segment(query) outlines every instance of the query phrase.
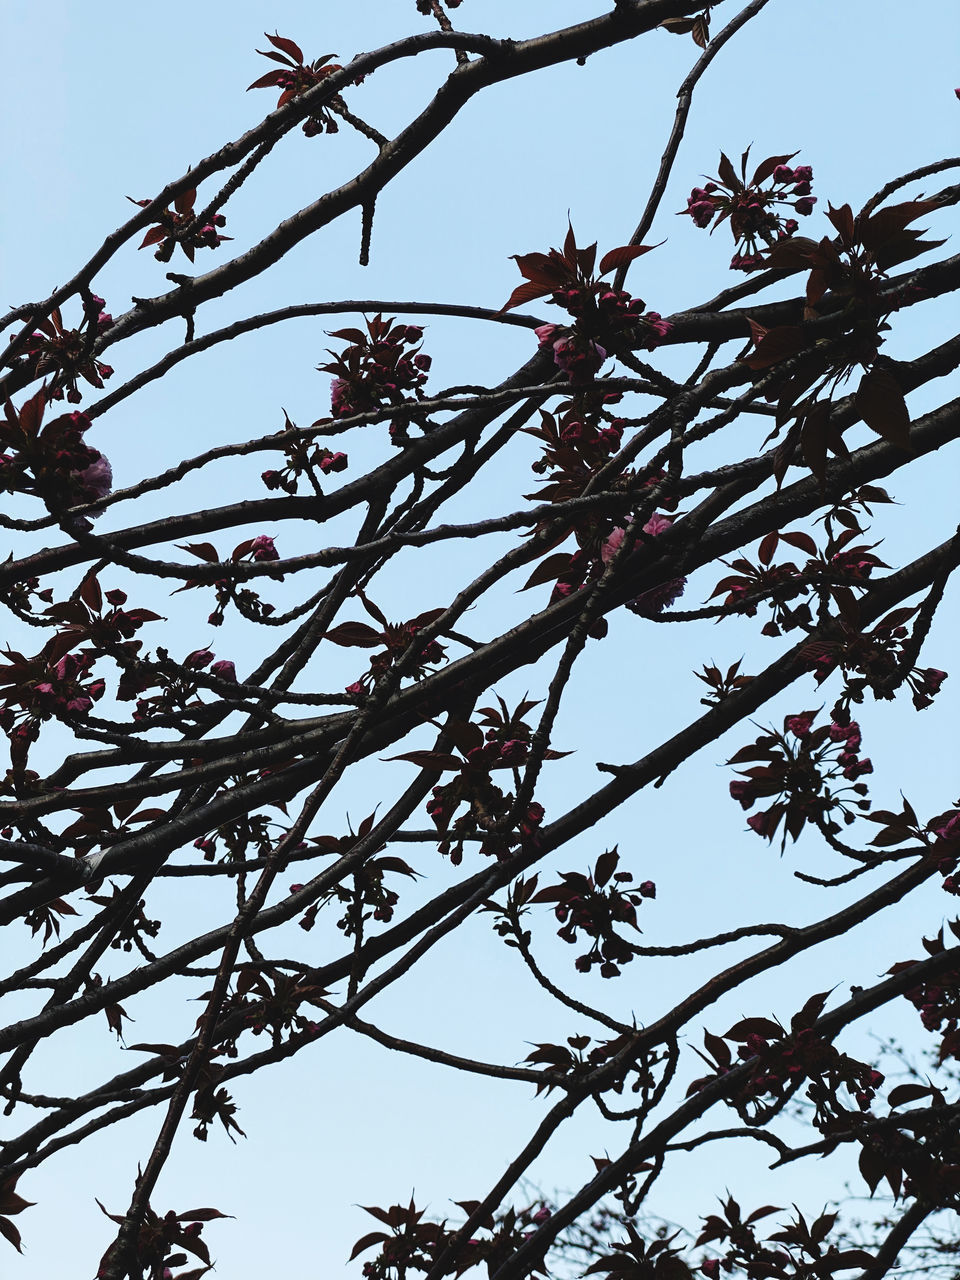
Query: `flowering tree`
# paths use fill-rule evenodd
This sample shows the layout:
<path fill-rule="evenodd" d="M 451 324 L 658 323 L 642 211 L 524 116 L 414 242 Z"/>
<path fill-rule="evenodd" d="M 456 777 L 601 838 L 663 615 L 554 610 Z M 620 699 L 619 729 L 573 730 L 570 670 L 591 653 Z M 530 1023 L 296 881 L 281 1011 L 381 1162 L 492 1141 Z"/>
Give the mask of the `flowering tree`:
<path fill-rule="evenodd" d="M 935 813 L 871 792 L 859 707 L 900 697 L 926 712 L 947 676 L 921 652 L 960 556 L 956 536 L 893 568 L 878 556 L 874 513 L 894 500 L 885 484 L 958 437 L 957 401 L 911 415 L 906 399 L 960 365 L 957 337 L 901 361 L 884 353 L 888 333 L 960 283 L 960 261 L 924 235 L 960 197 L 936 177 L 960 162 L 939 158 L 884 183 L 859 210 L 838 191 L 814 196 L 814 168 L 795 154 L 707 158 L 673 235 L 711 234 L 736 276 L 723 293 L 679 312 L 631 291 L 675 166 L 695 86 L 722 47 L 766 5 L 625 0 L 577 25 L 521 42 L 455 29 L 456 0 L 416 0 L 432 27 L 341 64 L 274 33 L 262 52 L 272 65 L 249 88 L 279 92 L 266 118 L 146 199 L 62 287 L 5 315 L 1 473 L 12 554 L 0 569 L 7 623 L 0 678 L 9 763 L 3 780 L 2 918 L 24 952 L 0 986 L 31 1009 L 1 1030 L 0 1093 L 19 1124 L 4 1142 L 0 1232 L 18 1250 L 31 1169 L 143 1111 L 157 1115 L 155 1142 L 131 1159 L 130 1202 L 103 1208 L 116 1229 L 98 1276 L 191 1280 L 211 1265 L 204 1229 L 220 1209 L 169 1209 L 158 1183 L 175 1141 L 243 1134 L 233 1083 L 350 1032 L 451 1069 L 529 1085 L 546 1104 L 492 1186 L 470 1186 L 444 1221 L 399 1193 L 352 1252 L 375 1280 L 486 1272 L 499 1280 L 583 1270 L 631 1278 L 881 1276 L 959 1200 L 960 924 L 934 922 L 912 959 L 896 952 L 855 972 L 864 985 L 811 994 L 795 1009 L 757 1007 L 754 984 L 935 886 L 960 894 L 960 802 L 947 794 Z M 692 58 L 663 158 L 636 229 L 602 252 L 570 224 L 514 258 L 520 281 L 499 308 L 374 298 L 298 305 L 205 327 L 206 310 L 352 210 L 362 212 L 361 263 L 373 254 L 375 200 L 475 96 L 499 84 L 630 41 L 686 39 Z M 733 730 L 730 821 L 746 811 L 747 840 L 805 854 L 795 876 L 839 896 L 812 916 L 642 944 L 639 927 L 656 910 L 655 860 L 594 843 L 594 827 Z M 225 342 L 299 318 L 340 316 L 318 368 L 329 377 L 330 405 L 317 420 L 211 448 L 119 488 L 97 432 L 149 384 Z M 378 998 L 477 915 L 571 1022 L 572 1033 L 507 1065 L 390 1034 L 376 1022 Z M 557 732 L 570 690 L 623 628 L 652 656 L 682 624 L 703 639 L 702 712 L 627 763 L 579 763 L 568 804 L 543 804 L 549 775 L 573 746 Z M 649 1225 L 648 1207 L 662 1173 L 684 1150 L 764 1143 L 777 1168 L 848 1151 L 861 1189 L 891 1196 L 882 1225 L 856 1244 L 831 1212 L 697 1205 L 674 1236 Z M 371 151 L 366 166 L 233 255 L 225 211 L 280 145 L 325 149 L 339 130 L 359 133 Z M 433 386 L 426 317 L 528 329 L 529 359 L 495 385 Z M 609 1122 L 609 1150 L 580 1189 L 555 1201 L 523 1194 L 524 1178 L 551 1137 L 589 1103 Z M 88 1090 L 43 1094 L 31 1084 L 31 1058 L 43 1041 L 69 1048 L 88 1019 L 137 1056 Z M 427 105 L 388 137 L 363 116 L 364 87 L 393 62 L 446 49 L 451 63 Z M 644 1025 L 585 981 L 635 974 L 656 957 L 699 955 L 708 967 L 683 997 Z M 848 1047 L 857 1026 L 900 1004 L 912 1005 L 932 1058 L 898 1085 Z M 392 586 L 444 546 L 491 549 L 456 592 L 391 613 Z M 122 313 L 97 293 L 106 266 L 140 248 L 157 258 L 158 291 Z M 128 1035 L 129 1008 L 153 989 L 173 989 L 165 1040 Z M 708 658 L 720 622 L 757 628 L 757 670 Z M 211 920 L 193 932 L 154 914 L 169 887 L 209 897 Z M 351 776 L 371 766 L 375 798 L 354 829 L 338 799 Z M 176 485 L 201 473 L 216 485 L 214 502 L 179 511 Z M 551 930 L 574 950 L 568 971 L 552 979 L 538 956 Z M 135 338 L 173 333 L 167 353 L 138 368 Z M 732 1026 L 699 1027 L 732 992 L 745 1012 Z M 767 704 L 788 690 L 794 709 L 771 724 Z M 173 592 L 193 635 L 163 617 Z M 527 668 L 530 697 L 509 692 Z"/>

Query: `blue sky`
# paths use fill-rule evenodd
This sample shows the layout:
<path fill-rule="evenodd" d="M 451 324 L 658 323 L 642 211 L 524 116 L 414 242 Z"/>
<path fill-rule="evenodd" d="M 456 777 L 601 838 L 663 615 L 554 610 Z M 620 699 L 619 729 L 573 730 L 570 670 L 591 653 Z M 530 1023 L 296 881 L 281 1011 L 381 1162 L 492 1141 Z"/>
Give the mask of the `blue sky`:
<path fill-rule="evenodd" d="M 296 0 L 211 6 L 7 1 L 0 26 L 8 56 L 0 102 L 7 128 L 0 223 L 2 302 L 12 305 L 48 294 L 132 211 L 124 197 L 144 197 L 262 117 L 274 104 L 272 91 L 243 92 L 263 70 L 264 27 L 297 40 L 308 54 L 352 54 L 429 26 L 410 0 L 361 0 L 325 7 Z M 447 134 L 405 171 L 378 203 L 370 267 L 358 267 L 359 219 L 353 214 L 302 245 L 274 270 L 208 309 L 206 326 L 289 303 L 351 298 L 420 299 L 500 306 L 519 278 L 509 255 L 559 244 L 569 214 L 581 240 L 620 245 L 633 229 L 671 124 L 676 89 L 696 53 L 691 41 L 657 33 L 632 45 L 495 89 L 466 107 Z M 212 1204 L 239 1219 L 206 1230 L 221 1276 L 253 1280 L 268 1266 L 308 1277 L 339 1268 L 371 1220 L 353 1206 L 408 1199 L 411 1190 L 439 1216 L 486 1189 L 544 1110 L 525 1085 L 487 1083 L 338 1037 L 235 1092 L 248 1137 L 235 1148 L 218 1132 L 202 1147 L 184 1129 L 157 1195 L 162 1208 Z M 956 18 L 953 0 L 928 0 L 921 23 L 896 0 L 774 0 L 720 55 L 700 86 L 668 193 L 648 240 L 667 242 L 632 268 L 629 286 L 665 315 L 707 298 L 729 283 L 730 243 L 673 216 L 719 154 L 801 152 L 821 204 L 861 203 L 890 177 L 957 151 Z M 826 898 L 792 878 L 796 855 L 779 856 L 744 828 L 719 762 L 748 739 L 743 728 L 558 857 L 555 870 L 580 869 L 615 842 L 639 878 L 657 881 L 658 900 L 644 908 L 645 941 L 662 943 L 759 918 L 803 922 L 826 910 Z M 328 378 L 314 371 L 338 322 L 321 318 L 264 331 L 187 363 L 99 424 L 93 442 L 110 456 L 121 484 L 207 446 L 280 428 L 283 407 L 300 423 L 327 411 Z M 544 804 L 558 811 L 592 780 L 594 760 L 632 760 L 697 714 L 700 690 L 689 672 L 706 661 L 758 663 L 773 656 L 748 626 L 705 624 L 678 638 L 625 617 L 574 686 L 554 743 L 578 750 L 544 777 Z M 482 920 L 473 922 L 375 1007 L 381 1025 L 463 1053 L 515 1063 L 537 1042 L 582 1030 L 569 1013 L 550 1007 Z M 92 1197 L 119 1211 L 160 1118 L 152 1112 L 42 1167 L 20 1186 L 37 1205 L 20 1219 L 27 1251 L 8 1271 L 27 1280 L 94 1267 L 110 1233 Z M 876 764 L 874 803 L 895 808 L 900 787 L 924 814 L 955 801 L 958 674 L 929 711 L 873 704 L 862 711 L 865 749 Z M 750 1009 L 723 1005 L 704 1020 L 716 1032 L 742 1012 L 790 1014 L 812 990 L 871 978 L 939 926 L 944 900 L 934 890 L 810 961 L 754 987 Z M 226 212 L 235 252 L 367 161 L 371 148 L 345 132 L 332 139 L 291 136 Z M 722 1165 L 691 1156 L 663 1185 L 651 1208 L 689 1224 L 728 1186 L 746 1201 L 799 1202 L 814 1213 L 843 1180 L 793 1169 L 782 1183 L 766 1175 L 763 1155 L 747 1152 Z M 895 568 L 954 531 L 956 455 L 928 459 L 889 486 L 901 505 L 882 513 L 883 557 Z M 467 321 L 434 321 L 427 330 L 432 386 L 498 380 L 531 354 L 529 334 Z M 438 51 L 384 70 L 347 96 L 349 105 L 391 135 L 427 100 L 452 60 Z M 582 981 L 584 992 L 650 1022 L 705 972 L 694 962 L 633 964 L 618 984 Z M 519 37 L 596 15 L 591 0 L 466 0 L 454 16 L 462 27 Z M 486 548 L 420 558 L 377 597 L 388 613 L 443 603 Z M 99 1027 L 77 1034 L 67 1079 L 61 1045 L 36 1055 L 42 1088 L 61 1093 L 136 1062 Z M 583 1114 L 550 1147 L 534 1172 L 546 1189 L 578 1187 L 592 1169 L 588 1158 L 622 1139 Z M 97 283 L 113 314 L 166 285 L 151 254 L 126 248 Z M 168 995 L 131 1002 L 132 1042 L 184 1036 L 199 1008 Z M 330 812 L 331 830 L 368 812 L 381 789 L 403 786 L 405 765 L 370 763 Z M 890 337 L 890 354 L 906 359 L 952 333 L 952 300 L 928 304 Z M 182 880 L 157 895 L 168 941 L 229 909 L 184 901 Z M 227 635 L 197 635 L 194 602 L 182 596 L 161 604 L 186 649 L 208 641 L 242 664 Z M 116 351 L 118 379 L 182 338 L 170 325 Z M 949 668 L 958 620 L 955 594 L 930 634 L 924 661 Z M 211 502 L 209 472 L 149 505 L 143 518 Z M 500 492 L 481 492 L 461 508 L 462 518 L 516 506 L 530 473 Z M 749 422 L 724 435 L 724 460 L 754 454 L 763 434 Z M 509 683 L 504 697 L 541 696 L 549 671 L 538 665 Z M 544 920 L 542 954 L 559 981 L 576 976 Z M 762 721 L 824 702 L 811 685 L 782 698 Z M 263 496 L 250 467 L 232 467 L 223 495 Z M 436 891 L 451 874 L 430 849 L 411 859 Z M 916 413 L 956 393 L 956 377 L 910 399 Z M 715 29 L 735 11 L 729 0 L 714 11 Z M 827 233 L 818 212 L 803 230 Z M 307 945 L 325 957 L 320 929 Z"/>

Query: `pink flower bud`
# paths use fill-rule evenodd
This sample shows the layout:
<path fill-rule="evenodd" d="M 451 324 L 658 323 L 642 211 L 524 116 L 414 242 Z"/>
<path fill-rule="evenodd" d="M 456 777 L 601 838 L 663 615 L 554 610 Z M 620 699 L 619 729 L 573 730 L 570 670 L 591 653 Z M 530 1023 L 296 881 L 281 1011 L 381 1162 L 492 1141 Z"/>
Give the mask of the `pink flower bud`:
<path fill-rule="evenodd" d="M 275 546 L 273 538 L 263 535 L 258 535 L 253 541 L 250 550 L 255 561 L 274 561 L 280 558 Z"/>

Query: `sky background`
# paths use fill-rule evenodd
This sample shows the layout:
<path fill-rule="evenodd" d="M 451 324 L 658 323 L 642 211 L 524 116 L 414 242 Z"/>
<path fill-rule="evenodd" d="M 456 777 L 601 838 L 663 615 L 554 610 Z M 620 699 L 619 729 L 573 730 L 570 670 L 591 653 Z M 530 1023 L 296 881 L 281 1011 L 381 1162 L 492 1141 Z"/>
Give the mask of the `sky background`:
<path fill-rule="evenodd" d="M 5 1 L 0 24 L 7 55 L 0 104 L 7 125 L 0 209 L 0 301 L 11 306 L 49 294 L 132 211 L 124 197 L 143 198 L 258 121 L 276 102 L 272 91 L 243 92 L 265 70 L 263 28 L 297 39 L 309 57 L 335 52 L 340 59 L 430 26 L 410 0 L 362 0 L 323 6 L 293 0 L 213 6 Z M 623 244 L 638 219 L 672 121 L 676 89 L 697 54 L 692 42 L 659 32 L 632 44 L 486 92 L 379 197 L 370 267 L 358 267 L 359 216 L 351 214 L 300 246 L 270 272 L 204 309 L 202 327 L 294 302 L 373 298 L 501 305 L 519 279 L 510 255 L 560 244 L 569 215 L 582 243 Z M 337 1272 L 372 1220 L 354 1206 L 416 1199 L 438 1217 L 485 1191 L 549 1106 L 525 1085 L 463 1076 L 339 1035 L 233 1090 L 247 1138 L 234 1148 L 220 1131 L 201 1146 L 184 1127 L 154 1202 L 162 1209 L 213 1205 L 239 1219 L 205 1229 L 221 1277 L 252 1280 L 269 1269 L 309 1278 Z M 774 0 L 720 55 L 701 82 L 670 187 L 647 242 L 667 242 L 630 269 L 629 286 L 665 315 L 704 300 L 732 282 L 725 230 L 711 239 L 674 215 L 723 148 L 733 155 L 801 151 L 820 202 L 858 206 L 891 177 L 957 151 L 957 27 L 953 0 L 927 0 L 922 22 L 895 0 Z M 794 867 L 837 869 L 803 841 L 783 858 L 748 831 L 726 792 L 732 771 L 717 766 L 752 735 L 745 725 L 555 858 L 553 870 L 581 869 L 616 842 L 637 879 L 655 879 L 659 896 L 642 910 L 644 942 L 667 943 L 763 918 L 805 923 L 841 902 L 793 879 Z M 90 440 L 110 457 L 121 485 L 216 443 L 247 438 L 328 412 L 329 378 L 314 371 L 329 343 L 322 332 L 354 318 L 298 321 L 229 343 L 185 364 L 97 424 Z M 632 760 L 700 713 L 695 667 L 744 658 L 745 671 L 775 657 L 776 642 L 757 643 L 752 624 L 702 625 L 682 635 L 623 616 L 575 682 L 553 742 L 577 753 L 545 772 L 542 798 L 551 817 L 591 784 L 594 760 Z M 576 1017 L 549 1004 L 482 919 L 470 923 L 375 1005 L 373 1020 L 390 1030 L 490 1061 L 517 1062 L 534 1043 L 583 1031 Z M 150 1112 L 58 1157 L 23 1179 L 25 1257 L 7 1256 L 0 1271 L 24 1278 L 91 1275 L 112 1231 L 93 1199 L 121 1212 L 161 1118 Z M 896 808 L 901 787 L 923 816 L 956 801 L 958 675 L 921 716 L 908 705 L 867 705 L 861 715 L 875 806 Z M 701 1021 L 720 1032 L 741 1013 L 790 1015 L 811 992 L 871 980 L 939 927 L 946 900 L 933 888 L 809 959 L 754 985 L 749 1009 L 727 1001 Z M 330 139 L 291 134 L 227 210 L 230 244 L 197 260 L 205 271 L 369 160 L 371 145 L 345 131 Z M 693 1228 L 728 1186 L 744 1204 L 797 1202 L 814 1214 L 843 1184 L 822 1165 L 770 1176 L 765 1151 L 710 1152 L 678 1160 L 649 1207 Z M 954 532 L 956 453 L 925 459 L 889 486 L 900 505 L 882 512 L 880 554 L 894 569 Z M 425 346 L 435 358 L 429 386 L 498 381 L 532 353 L 530 334 L 475 322 L 430 321 Z M 427 102 L 453 59 L 443 50 L 387 68 L 347 95 L 348 104 L 390 136 Z M 576 990 L 617 1013 L 651 1022 L 707 973 L 700 961 L 634 962 L 616 984 L 582 978 Z M 38 1052 L 33 1088 L 73 1093 L 139 1061 L 98 1024 Z M 470 569 L 494 557 L 486 544 L 404 559 L 377 602 L 404 617 L 448 599 Z M 519 38 L 597 15 L 591 0 L 467 0 L 453 16 L 463 28 Z M 589 1158 L 626 1140 L 585 1111 L 566 1126 L 533 1171 L 544 1190 L 575 1189 L 593 1172 Z M 166 946 L 227 915 L 229 887 L 200 902 L 192 880 L 169 881 L 149 900 Z M 252 464 L 202 473 L 142 509 L 144 518 L 264 493 Z M 181 1039 L 199 1011 L 187 987 L 129 1002 L 129 1042 Z M 331 803 L 328 831 L 339 834 L 407 780 L 409 766 L 371 761 Z M 113 314 L 166 287 L 161 266 L 129 245 L 96 282 Z M 208 610 L 189 596 L 140 602 L 164 612 L 184 652 L 207 642 L 248 669 L 256 657 L 195 623 Z M 918 307 L 890 337 L 889 354 L 908 359 L 954 332 L 953 300 Z M 923 653 L 925 664 L 950 668 L 959 618 L 955 592 L 946 600 Z M 115 351 L 118 380 L 182 339 L 171 324 Z M 513 508 L 532 485 L 526 470 L 499 491 L 481 490 L 458 509 L 461 519 Z M 724 461 L 757 453 L 765 431 L 746 420 L 725 432 L 716 449 Z M 573 987 L 572 954 L 555 940 L 544 915 L 537 951 L 555 979 Z M 764 724 L 836 696 L 798 685 L 759 718 Z M 411 902 L 457 878 L 428 846 L 407 856 L 429 878 Z M 499 688 L 508 701 L 542 695 L 549 669 L 533 666 Z M 910 397 L 918 415 L 956 392 L 956 377 Z M 319 961 L 338 952 L 336 930 L 318 927 L 304 949 Z M 320 687 L 336 688 L 357 674 L 338 650 Z M 309 534 L 285 525 L 276 533 L 282 554 L 309 548 Z M 376 457 L 376 442 L 351 442 L 351 476 Z M 691 582 L 684 602 L 703 600 L 722 571 L 711 570 Z M 529 603 L 511 585 L 501 598 L 504 619 Z M 913 1021 L 896 1013 L 874 1030 L 907 1032 Z M 2 940 L 10 964 L 25 957 L 20 937 Z M 728 0 L 714 11 L 715 32 L 737 9 Z M 121 973 L 126 957 L 111 951 L 103 976 Z M 956 221 L 949 210 L 930 226 L 942 238 Z M 802 229 L 819 237 L 828 226 L 817 212 Z M 689 367 L 689 353 L 661 358 L 669 370 Z"/>

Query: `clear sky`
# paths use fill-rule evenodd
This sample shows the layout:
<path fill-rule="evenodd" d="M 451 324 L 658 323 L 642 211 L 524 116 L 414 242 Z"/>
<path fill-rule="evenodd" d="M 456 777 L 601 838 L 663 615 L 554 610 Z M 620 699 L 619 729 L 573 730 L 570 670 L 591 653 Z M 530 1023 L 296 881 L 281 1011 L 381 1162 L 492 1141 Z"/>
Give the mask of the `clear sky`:
<path fill-rule="evenodd" d="M 5 57 L 0 107 L 6 125 L 0 209 L 0 301 L 11 306 L 49 294 L 132 210 L 125 197 L 143 198 L 261 118 L 275 104 L 272 91 L 243 92 L 269 65 L 255 54 L 266 28 L 299 41 L 308 56 L 353 54 L 430 26 L 410 0 L 139 5 L 117 0 L 6 0 L 0 18 Z M 657 33 L 634 44 L 488 91 L 379 199 L 370 267 L 358 267 L 359 220 L 352 214 L 205 313 L 206 326 L 292 302 L 373 298 L 501 305 L 519 278 L 509 255 L 559 244 L 569 214 L 582 242 L 624 243 L 637 221 L 672 121 L 676 88 L 697 53 L 691 41 Z M 221 1277 L 256 1280 L 268 1269 L 300 1278 L 335 1274 L 372 1221 L 354 1206 L 416 1198 L 439 1217 L 486 1190 L 544 1111 L 527 1086 L 462 1076 L 339 1035 L 234 1091 L 247 1137 L 234 1148 L 220 1131 L 200 1146 L 185 1126 L 155 1199 L 159 1208 L 212 1205 L 238 1218 L 205 1230 Z M 956 0 L 926 0 L 922 20 L 898 0 L 774 0 L 720 55 L 701 83 L 672 181 L 649 240 L 667 242 L 632 268 L 629 285 L 664 315 L 706 299 L 731 282 L 729 240 L 708 237 L 674 215 L 719 154 L 801 152 L 820 202 L 860 204 L 891 177 L 958 150 Z M 555 870 L 580 869 L 615 842 L 638 879 L 656 880 L 658 900 L 644 909 L 645 942 L 666 943 L 765 917 L 800 924 L 827 910 L 824 896 L 792 878 L 795 856 L 783 858 L 745 829 L 719 762 L 748 739 L 744 727 L 555 859 Z M 328 378 L 315 372 L 336 321 L 312 320 L 246 337 L 186 364 L 105 421 L 95 437 L 123 484 L 203 447 L 280 428 L 283 407 L 300 423 L 327 412 Z M 693 668 L 745 656 L 745 670 L 774 655 L 747 624 L 670 634 L 625 617 L 574 687 L 554 742 L 577 753 L 546 773 L 543 802 L 559 811 L 596 760 L 631 760 L 700 713 Z M 472 923 L 380 1002 L 375 1019 L 389 1029 L 488 1060 L 520 1061 L 529 1045 L 582 1031 L 574 1016 L 549 1006 L 482 919 Z M 121 1212 L 160 1118 L 151 1112 L 55 1159 L 23 1180 L 20 1190 L 38 1206 L 21 1217 L 25 1257 L 5 1252 L 0 1273 L 30 1280 L 91 1275 L 112 1231 L 93 1199 Z M 956 801 L 959 671 L 927 713 L 888 703 L 863 709 L 864 747 L 875 762 L 874 803 L 896 808 L 901 787 L 923 815 Z M 790 1015 L 812 991 L 877 977 L 870 950 L 903 939 L 896 959 L 914 955 L 919 934 L 938 929 L 944 901 L 934 890 L 808 963 L 756 986 L 751 1009 L 722 1006 L 704 1020 L 716 1032 L 742 1013 Z M 231 252 L 256 242 L 274 223 L 346 176 L 369 156 L 369 146 L 345 132 L 333 138 L 288 137 L 259 177 L 227 209 Z M 759 1153 L 728 1163 L 691 1157 L 650 1207 L 691 1227 L 727 1186 L 744 1202 L 799 1203 L 814 1213 L 843 1180 L 796 1172 L 778 1183 Z M 895 568 L 954 531 L 956 455 L 927 459 L 890 487 L 901 505 L 883 513 L 881 556 Z M 527 332 L 438 319 L 427 328 L 432 386 L 497 381 L 533 352 Z M 348 104 L 390 136 L 427 100 L 452 61 L 438 51 L 387 69 L 348 94 Z M 704 972 L 695 964 L 632 964 L 618 984 L 583 979 L 580 990 L 643 1022 L 655 1019 Z M 590 0 L 465 0 L 454 16 L 460 27 L 519 37 L 595 16 L 603 6 Z M 38 1053 L 42 1088 L 66 1093 L 139 1061 L 100 1026 L 75 1036 L 75 1058 Z M 623 1140 L 584 1114 L 559 1136 L 534 1171 L 545 1189 L 578 1187 L 593 1170 L 588 1157 Z M 444 603 L 471 562 L 457 551 L 397 580 L 386 611 Z M 166 285 L 151 254 L 127 249 L 97 283 L 113 314 Z M 183 1037 L 200 1007 L 152 997 L 130 1002 L 131 1043 Z M 890 338 L 889 353 L 907 359 L 954 332 L 951 299 L 925 307 Z M 382 777 L 395 787 L 405 766 L 375 764 L 346 792 L 331 826 L 370 812 Z M 178 881 L 154 900 L 170 924 L 168 942 L 204 916 Z M 931 631 L 924 661 L 950 668 L 959 620 L 955 594 Z M 180 339 L 168 329 L 117 351 L 118 377 Z M 570 954 L 554 942 L 544 918 L 542 952 L 557 979 L 572 986 Z M 186 647 L 227 640 L 188 629 L 189 606 L 162 600 Z M 770 708 L 774 718 L 825 702 L 810 682 Z M 502 689 L 505 697 L 542 696 L 546 669 L 533 667 Z M 449 874 L 429 848 L 410 857 L 434 890 Z M 212 501 L 207 476 L 176 491 L 177 510 Z M 948 397 L 943 384 L 910 398 L 917 413 Z M 763 434 L 743 423 L 743 457 L 757 452 Z M 714 10 L 715 31 L 739 6 L 729 0 Z M 812 235 L 828 232 L 819 211 L 807 224 Z M 230 472 L 230 501 L 248 473 Z M 477 495 L 478 516 L 499 495 Z M 20 936 L 4 952 L 23 957 Z"/>

